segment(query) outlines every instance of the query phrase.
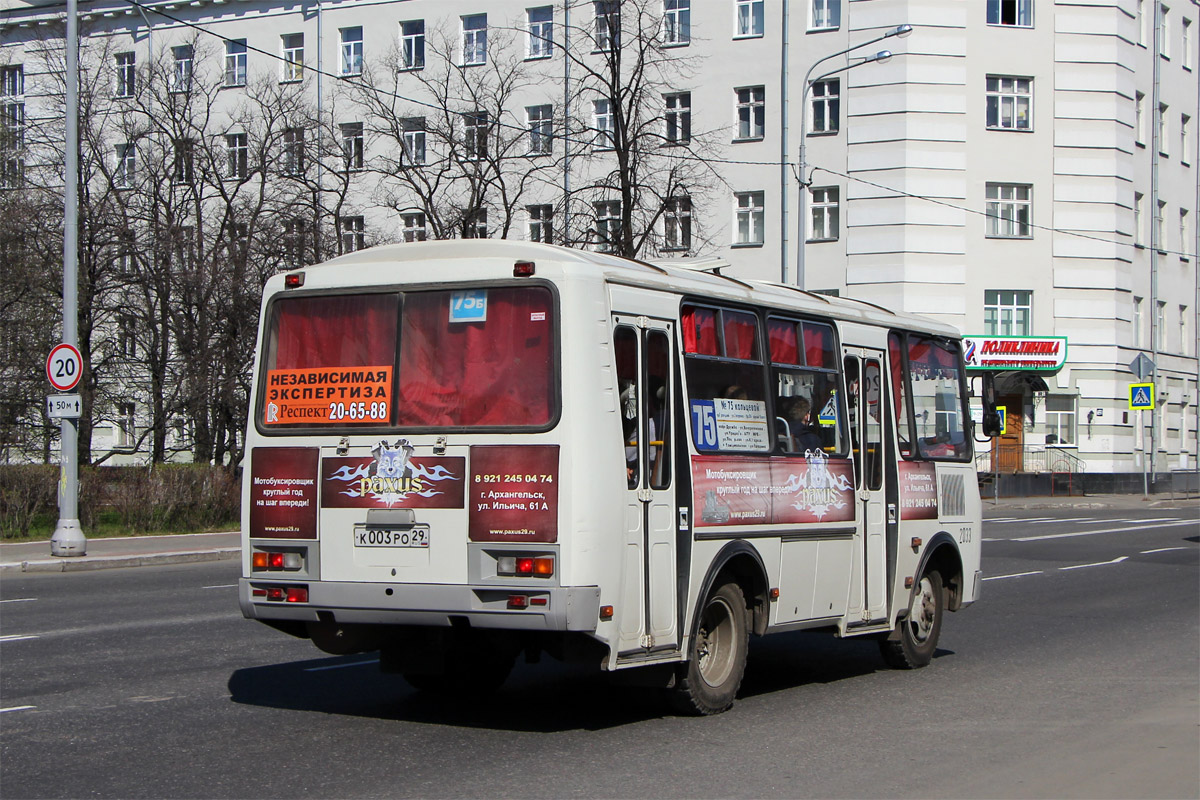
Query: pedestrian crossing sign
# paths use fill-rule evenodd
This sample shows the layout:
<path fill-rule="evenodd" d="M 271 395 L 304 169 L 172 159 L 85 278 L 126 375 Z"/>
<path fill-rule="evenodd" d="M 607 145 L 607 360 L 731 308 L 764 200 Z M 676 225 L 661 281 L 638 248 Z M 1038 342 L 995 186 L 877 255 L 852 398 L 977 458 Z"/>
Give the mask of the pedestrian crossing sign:
<path fill-rule="evenodd" d="M 1130 410 L 1155 410 L 1155 400 L 1154 385 L 1151 381 L 1150 383 L 1135 383 L 1129 385 L 1129 406 Z"/>

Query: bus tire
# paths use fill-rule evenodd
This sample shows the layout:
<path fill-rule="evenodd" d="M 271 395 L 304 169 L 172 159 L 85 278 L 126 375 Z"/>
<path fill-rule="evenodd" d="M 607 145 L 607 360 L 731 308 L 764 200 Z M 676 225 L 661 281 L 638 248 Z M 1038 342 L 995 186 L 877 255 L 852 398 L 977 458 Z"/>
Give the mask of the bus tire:
<path fill-rule="evenodd" d="M 893 634 L 879 643 L 882 656 L 888 665 L 897 669 L 912 669 L 924 667 L 930 663 L 936 648 L 945 609 L 945 597 L 943 581 L 938 570 L 927 570 L 912 595 L 912 601 L 907 616 L 899 621 Z"/>
<path fill-rule="evenodd" d="M 733 704 L 743 676 L 747 659 L 749 632 L 746 601 L 738 583 L 728 582 L 715 589 L 703 604 L 696 632 L 690 643 L 688 660 L 680 666 L 675 685 L 670 691 L 670 700 L 676 711 L 690 715 L 710 715 L 723 712 Z"/>

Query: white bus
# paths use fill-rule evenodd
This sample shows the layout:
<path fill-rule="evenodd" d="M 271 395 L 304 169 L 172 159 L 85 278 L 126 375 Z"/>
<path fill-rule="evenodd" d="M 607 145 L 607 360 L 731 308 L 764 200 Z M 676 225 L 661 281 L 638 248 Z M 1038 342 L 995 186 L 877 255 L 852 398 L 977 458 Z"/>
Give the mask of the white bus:
<path fill-rule="evenodd" d="M 636 261 L 520 241 L 469 240 L 378 247 L 271 278 L 264 294 L 245 461 L 240 602 L 244 614 L 336 654 L 379 650 L 381 666 L 422 690 L 480 691 L 501 685 L 519 655 L 580 659 L 664 686 L 683 712 L 717 713 L 731 706 L 742 678 L 750 636 L 810 628 L 878 639 L 887 664 L 907 668 L 925 666 L 935 651 L 944 612 L 969 606 L 979 595 L 981 518 L 960 337 L 951 327 L 861 302 L 720 275 L 719 269 Z"/>

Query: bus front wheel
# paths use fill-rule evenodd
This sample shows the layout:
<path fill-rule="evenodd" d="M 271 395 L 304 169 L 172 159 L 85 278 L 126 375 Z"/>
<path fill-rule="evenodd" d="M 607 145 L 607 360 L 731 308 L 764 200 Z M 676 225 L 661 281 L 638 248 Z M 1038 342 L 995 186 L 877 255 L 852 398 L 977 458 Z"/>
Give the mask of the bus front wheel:
<path fill-rule="evenodd" d="M 922 577 L 912 596 L 911 604 L 907 616 L 899 621 L 892 635 L 880 642 L 881 653 L 888 666 L 899 669 L 913 669 L 923 667 L 930 663 L 936 648 L 944 613 L 945 600 L 944 587 L 940 574 L 935 570 L 928 570 Z"/>
<path fill-rule="evenodd" d="M 745 597 L 739 585 L 730 581 L 713 591 L 703 605 L 697 631 L 690 644 L 688 660 L 681 667 L 670 696 L 673 705 L 679 712 L 696 715 L 709 715 L 723 712 L 733 704 L 743 676 L 747 658 L 749 630 Z"/>

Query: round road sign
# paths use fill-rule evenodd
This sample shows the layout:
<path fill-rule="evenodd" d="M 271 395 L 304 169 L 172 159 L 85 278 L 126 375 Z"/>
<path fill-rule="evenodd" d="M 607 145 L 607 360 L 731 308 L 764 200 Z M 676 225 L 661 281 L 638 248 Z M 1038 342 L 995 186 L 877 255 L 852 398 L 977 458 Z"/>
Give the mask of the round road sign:
<path fill-rule="evenodd" d="M 52 349 L 47 360 L 46 367 L 47 376 L 51 385 L 56 389 L 62 392 L 68 392 L 75 388 L 81 378 L 82 366 L 82 359 L 79 351 L 73 344 L 61 343 Z"/>

